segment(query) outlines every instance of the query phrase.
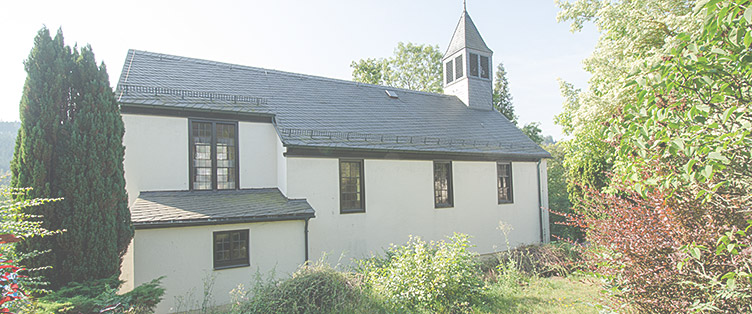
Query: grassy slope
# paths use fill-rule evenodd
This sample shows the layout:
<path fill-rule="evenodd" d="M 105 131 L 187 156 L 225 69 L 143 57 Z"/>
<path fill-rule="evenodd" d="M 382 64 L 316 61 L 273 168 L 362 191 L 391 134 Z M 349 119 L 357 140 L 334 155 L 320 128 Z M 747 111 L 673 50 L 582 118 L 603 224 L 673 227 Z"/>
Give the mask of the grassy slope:
<path fill-rule="evenodd" d="M 598 303 L 601 297 L 599 285 L 587 279 L 573 275 L 565 278 L 560 277 L 542 278 L 531 278 L 528 283 L 518 287 L 509 287 L 498 284 L 491 285 L 489 293 L 491 298 L 485 306 L 476 308 L 476 313 L 575 313 L 579 314 L 598 313 L 594 305 Z"/>

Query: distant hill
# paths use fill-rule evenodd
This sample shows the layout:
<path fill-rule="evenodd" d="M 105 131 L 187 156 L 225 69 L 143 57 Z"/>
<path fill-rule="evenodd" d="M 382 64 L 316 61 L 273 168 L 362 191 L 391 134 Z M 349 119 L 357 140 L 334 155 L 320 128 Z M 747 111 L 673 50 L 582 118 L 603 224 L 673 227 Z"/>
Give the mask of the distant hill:
<path fill-rule="evenodd" d="M 21 123 L 16 121 L 14 122 L 0 122 L 0 175 L 4 175 L 9 173 L 11 160 L 12 160 L 15 147 L 15 142 L 20 124 Z"/>

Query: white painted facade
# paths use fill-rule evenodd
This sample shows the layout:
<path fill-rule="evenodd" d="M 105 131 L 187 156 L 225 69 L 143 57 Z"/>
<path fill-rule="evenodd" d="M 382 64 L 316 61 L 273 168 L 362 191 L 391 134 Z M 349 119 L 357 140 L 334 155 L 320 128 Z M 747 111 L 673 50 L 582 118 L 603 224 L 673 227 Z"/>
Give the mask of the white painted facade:
<path fill-rule="evenodd" d="M 541 226 L 547 239 L 547 214 L 540 211 L 541 206 L 547 206 L 546 161 L 512 161 L 514 203 L 498 205 L 496 161 L 452 161 L 454 207 L 448 208 L 434 208 L 433 187 L 433 160 L 364 159 L 365 213 L 341 214 L 339 208 L 339 158 L 289 157 L 272 124 L 240 121 L 238 125 L 239 181 L 241 188 L 278 188 L 287 198 L 306 199 L 316 212 L 309 226 L 309 259 L 315 260 L 326 253 L 330 261 L 348 263 L 352 260 L 380 253 L 392 243 L 404 243 L 411 234 L 427 240 L 439 240 L 458 232 L 469 234 L 475 251 L 482 254 L 505 250 L 508 242 L 511 246 L 541 242 Z M 124 259 L 121 278 L 126 280 L 125 290 L 161 276 L 167 276 L 163 282 L 168 291 L 157 312 L 164 313 L 177 306 L 175 298 L 186 297 L 192 291 L 200 303 L 204 278 L 215 276 L 214 300 L 219 304 L 229 302 L 229 291 L 241 283 L 248 286 L 257 270 L 264 274 L 275 268 L 278 275 L 284 276 L 294 271 L 305 260 L 304 220 L 292 221 L 152 229 L 138 229 Z M 141 191 L 189 190 L 189 157 L 188 118 L 123 114 L 124 128 L 126 186 L 131 206 Z M 250 229 L 250 267 L 214 270 L 212 266 L 212 231 Z M 503 223 L 512 228 L 506 239 L 499 226 Z"/>
<path fill-rule="evenodd" d="M 188 227 L 137 230 L 132 244 L 136 254 L 133 257 L 133 263 L 136 267 L 132 281 L 136 286 L 161 276 L 165 276 L 162 282 L 167 293 L 155 313 L 166 313 L 198 308 L 203 300 L 204 284 L 213 282 L 211 301 L 216 305 L 228 304 L 231 300 L 230 292 L 241 284 L 245 287 L 246 291 L 252 287 L 256 273 L 266 275 L 273 270 L 282 277 L 294 271 L 304 261 L 304 248 L 303 221 L 272 222 Z M 212 234 L 216 231 L 243 230 L 249 230 L 250 266 L 218 270 L 214 270 L 212 256 L 213 245 Z"/>

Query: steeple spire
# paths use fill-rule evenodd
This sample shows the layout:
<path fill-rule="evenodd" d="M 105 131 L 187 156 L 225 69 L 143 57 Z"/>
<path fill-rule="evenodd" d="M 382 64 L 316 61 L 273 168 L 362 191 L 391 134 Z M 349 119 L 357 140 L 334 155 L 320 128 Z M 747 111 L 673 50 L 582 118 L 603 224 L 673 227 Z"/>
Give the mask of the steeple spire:
<path fill-rule="evenodd" d="M 463 11 L 446 52 L 442 60 L 444 76 L 444 93 L 457 96 L 464 104 L 473 109 L 492 110 L 492 52 L 487 46 L 466 10 L 466 0 L 463 0 Z"/>

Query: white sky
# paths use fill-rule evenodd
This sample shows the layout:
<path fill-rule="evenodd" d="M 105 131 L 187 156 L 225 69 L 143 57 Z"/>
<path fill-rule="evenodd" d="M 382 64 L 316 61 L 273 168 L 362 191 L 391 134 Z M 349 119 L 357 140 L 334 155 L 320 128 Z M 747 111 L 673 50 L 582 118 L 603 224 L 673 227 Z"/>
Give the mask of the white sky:
<path fill-rule="evenodd" d="M 129 48 L 327 77 L 351 80 L 350 61 L 369 58 L 390 57 L 398 42 L 439 45 L 441 52 L 446 49 L 462 10 L 462 0 L 293 0 L 243 1 L 221 0 L 148 1 L 140 0 L 119 1 L 11 0 L 0 5 L 0 25 L 4 46 L 0 51 L 0 121 L 18 121 L 18 107 L 26 74 L 22 65 L 32 47 L 35 34 L 45 24 L 53 34 L 61 26 L 67 44 L 91 45 L 98 61 L 104 61 L 108 68 L 111 84 L 115 86 Z M 562 100 L 556 79 L 561 78 L 584 88 L 589 76 L 582 68 L 582 60 L 591 53 L 598 37 L 593 26 L 580 33 L 570 34 L 568 24 L 558 24 L 555 18 L 557 10 L 552 0 L 470 0 L 467 9 L 488 46 L 494 51 L 494 62 L 504 62 L 516 111 L 522 123 L 541 121 L 544 135 L 562 138 L 560 127 L 553 124 L 553 117 L 561 111 Z"/>

